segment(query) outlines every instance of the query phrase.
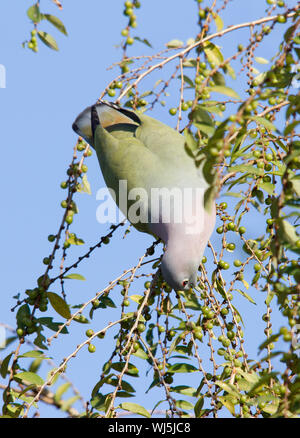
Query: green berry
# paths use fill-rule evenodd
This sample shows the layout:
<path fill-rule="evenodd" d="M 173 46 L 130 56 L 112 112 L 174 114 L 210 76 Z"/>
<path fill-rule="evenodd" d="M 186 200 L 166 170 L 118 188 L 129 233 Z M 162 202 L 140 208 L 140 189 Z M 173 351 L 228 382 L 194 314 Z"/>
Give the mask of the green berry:
<path fill-rule="evenodd" d="M 234 265 L 235 267 L 239 267 L 243 264 L 242 263 L 241 261 L 237 259 L 237 260 L 234 261 Z"/>
<path fill-rule="evenodd" d="M 134 42 L 134 38 L 130 37 L 128 37 L 126 41 L 127 45 L 132 45 Z"/>
<path fill-rule="evenodd" d="M 143 323 L 139 323 L 137 327 L 138 332 L 141 333 L 145 331 L 146 327 Z"/>
<path fill-rule="evenodd" d="M 218 234 L 222 234 L 223 232 L 223 226 L 221 226 L 217 228 L 216 231 Z"/>
<path fill-rule="evenodd" d="M 121 35 L 125 37 L 126 36 L 128 36 L 129 31 L 127 30 L 129 29 L 124 29 L 121 31 Z"/>
<path fill-rule="evenodd" d="M 116 91 L 114 89 L 110 88 L 107 90 L 107 94 L 111 97 L 114 97 L 116 93 Z"/>
<path fill-rule="evenodd" d="M 92 344 L 89 344 L 88 349 L 88 350 L 90 353 L 94 353 L 96 351 L 96 347 Z"/>
<path fill-rule="evenodd" d="M 17 335 L 20 337 L 22 337 L 24 333 L 23 329 L 22 328 L 18 328 L 16 331 Z"/>
<path fill-rule="evenodd" d="M 73 215 L 67 215 L 65 220 L 69 225 L 72 224 L 73 220 Z"/>
<path fill-rule="evenodd" d="M 224 210 L 225 209 L 227 208 L 227 203 L 225 202 L 221 202 L 223 203 L 220 203 L 219 207 Z"/>
<path fill-rule="evenodd" d="M 224 316 L 228 315 L 229 311 L 227 308 L 222 308 L 221 310 L 221 314 Z"/>
<path fill-rule="evenodd" d="M 68 186 L 67 182 L 65 181 L 63 181 L 60 185 L 60 186 L 62 189 L 66 189 Z"/>
<path fill-rule="evenodd" d="M 235 251 L 233 250 L 237 247 L 236 246 L 234 243 L 228 243 L 226 247 L 228 249 L 226 250 L 233 251 Z"/>
<path fill-rule="evenodd" d="M 93 336 L 94 332 L 92 329 L 88 329 L 87 331 L 86 329 L 86 336 L 89 337 Z"/>
<path fill-rule="evenodd" d="M 285 15 L 279 15 L 277 18 L 277 22 L 282 23 L 286 23 L 287 20 Z"/>
<path fill-rule="evenodd" d="M 189 106 L 186 102 L 183 102 L 181 106 L 182 111 L 184 111 L 188 110 Z"/>
<path fill-rule="evenodd" d="M 177 111 L 177 108 L 170 108 L 169 110 L 169 114 L 173 116 L 176 115 Z"/>
<path fill-rule="evenodd" d="M 227 225 L 227 229 L 233 231 L 237 228 L 236 227 L 234 223 L 235 222 L 229 222 Z"/>
<path fill-rule="evenodd" d="M 238 230 L 240 234 L 244 234 L 246 232 L 246 228 L 242 226 L 238 228 L 240 229 Z"/>

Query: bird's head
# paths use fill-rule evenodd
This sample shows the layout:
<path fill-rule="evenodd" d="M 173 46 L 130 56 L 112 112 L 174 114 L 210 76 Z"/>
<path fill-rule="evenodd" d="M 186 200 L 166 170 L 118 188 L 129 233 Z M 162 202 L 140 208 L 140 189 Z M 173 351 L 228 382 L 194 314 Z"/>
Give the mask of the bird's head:
<path fill-rule="evenodd" d="M 162 259 L 161 268 L 162 274 L 165 280 L 175 291 L 180 290 L 189 290 L 197 285 L 197 273 L 199 265 L 198 260 L 185 259 L 181 253 L 181 257 L 173 251 L 167 249 Z"/>

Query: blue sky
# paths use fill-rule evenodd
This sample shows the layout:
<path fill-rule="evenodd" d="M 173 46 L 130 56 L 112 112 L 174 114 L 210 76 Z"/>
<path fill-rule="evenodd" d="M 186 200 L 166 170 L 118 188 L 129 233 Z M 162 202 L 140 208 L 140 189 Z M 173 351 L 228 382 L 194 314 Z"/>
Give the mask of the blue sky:
<path fill-rule="evenodd" d="M 41 27 L 54 35 L 60 48 L 59 52 L 52 51 L 41 44 L 38 55 L 22 48 L 21 43 L 30 36 L 31 26 L 25 11 L 33 1 L 20 2 L 12 0 L 0 4 L 0 63 L 6 67 L 6 89 L 0 89 L 1 151 L 2 173 L 1 249 L 0 258 L 1 292 L 0 321 L 15 326 L 14 315 L 9 311 L 14 303 L 12 296 L 34 286 L 36 278 L 43 273 L 42 259 L 49 254 L 51 247 L 46 237 L 50 233 L 56 234 L 62 215 L 60 204 L 66 194 L 60 189 L 60 182 L 64 180 L 67 167 L 71 160 L 76 137 L 71 128 L 72 123 L 79 112 L 97 99 L 106 85 L 119 71 L 106 70 L 108 66 L 120 59 L 120 49 L 113 47 L 121 42 L 120 30 L 126 26 L 126 19 L 122 14 L 123 2 L 118 0 L 111 2 L 68 0 L 63 2 L 64 9 L 61 13 L 51 1 L 41 0 L 41 10 L 56 15 L 66 24 L 69 36 L 65 37 L 46 23 Z M 117 233 L 110 244 L 95 252 L 88 262 L 84 261 L 78 271 L 87 278 L 86 282 L 70 281 L 67 285 L 67 294 L 72 303 L 84 302 L 92 296 L 125 269 L 134 265 L 152 241 L 150 237 L 133 230 L 124 240 L 122 231 Z M 161 50 L 165 43 L 175 38 L 185 41 L 196 34 L 196 2 L 189 1 L 170 0 L 142 1 L 142 7 L 137 12 L 138 27 L 133 34 L 150 40 L 155 52 Z M 80 213 L 76 218 L 73 230 L 89 245 L 95 244 L 102 235 L 107 233 L 109 226 L 98 224 L 95 217 L 98 204 L 95 194 L 104 184 L 95 155 L 87 160 L 92 195 L 77 195 L 77 201 Z M 84 351 L 70 365 L 68 373 L 84 396 L 88 398 L 91 389 L 101 371 L 105 349 L 108 357 L 112 338 L 107 339 L 96 345 L 97 351 L 93 356 Z M 264 12 L 265 2 L 261 0 L 248 2 L 236 0 L 230 3 L 222 16 L 225 26 L 260 18 Z M 263 340 L 263 330 L 265 326 L 256 307 L 242 297 L 237 297 L 236 304 L 241 306 L 246 325 L 254 335 L 246 343 L 252 355 L 257 353 L 258 338 Z M 71 335 L 54 341 L 51 354 L 58 362 L 83 340 L 86 326 L 77 325 L 70 328 Z M 222 42 L 225 56 L 230 54 L 239 42 L 246 41 L 248 30 L 229 34 Z M 273 33 L 266 41 L 263 49 L 258 49 L 257 56 L 263 56 L 269 59 L 278 49 L 278 35 Z M 171 95 L 167 108 L 158 107 L 150 114 L 173 126 L 175 122 L 168 114 L 168 109 L 175 101 Z M 118 311 L 97 313 L 91 326 L 96 330 L 107 322 L 118 316 Z M 145 397 L 142 391 L 138 391 L 136 401 L 143 403 L 148 408 L 152 408 L 159 391 L 154 390 Z M 129 50 L 129 55 L 150 54 L 152 50 L 137 42 Z M 67 264 L 76 259 L 84 250 L 79 247 L 73 250 Z M 58 416 L 54 409 L 41 407 L 42 416 Z M 246 223 L 250 237 L 256 219 L 253 215 Z M 260 304 L 264 298 L 253 289 L 251 294 Z M 244 95 L 237 78 L 236 84 L 228 82 Z M 134 293 L 141 292 L 138 282 Z M 217 241 L 214 233 L 212 241 Z M 142 366 L 142 376 L 146 369 Z"/>

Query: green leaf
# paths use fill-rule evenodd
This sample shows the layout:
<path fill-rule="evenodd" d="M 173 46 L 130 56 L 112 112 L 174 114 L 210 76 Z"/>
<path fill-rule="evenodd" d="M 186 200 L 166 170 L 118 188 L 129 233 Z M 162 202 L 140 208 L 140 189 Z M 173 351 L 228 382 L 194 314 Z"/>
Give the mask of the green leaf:
<path fill-rule="evenodd" d="M 214 130 L 214 124 L 212 119 L 208 112 L 204 110 L 198 106 L 196 106 L 194 110 L 190 113 L 188 117 L 192 121 L 194 125 L 206 134 L 209 135 L 213 134 Z"/>
<path fill-rule="evenodd" d="M 37 322 L 45 326 L 51 330 L 55 332 L 58 331 L 59 327 L 64 323 L 60 322 L 53 322 L 53 318 L 51 317 L 42 317 L 37 319 Z M 60 333 L 64 334 L 68 334 L 68 331 L 66 327 L 64 327 L 61 331 Z"/>
<path fill-rule="evenodd" d="M 71 397 L 67 400 L 64 400 L 61 405 L 60 409 L 63 411 L 67 411 L 80 397 L 80 395 L 76 395 Z"/>
<path fill-rule="evenodd" d="M 279 229 L 279 236 L 283 242 L 286 242 L 290 244 L 294 245 L 299 238 L 299 237 L 296 232 L 295 227 L 285 220 L 281 220 L 280 222 Z"/>
<path fill-rule="evenodd" d="M 75 245 L 83 245 L 85 243 L 82 239 L 77 237 L 76 234 L 72 233 L 70 234 L 69 235 L 69 236 L 67 240 L 68 243 Z"/>
<path fill-rule="evenodd" d="M 175 392 L 180 394 L 189 396 L 194 397 L 196 396 L 197 392 L 197 391 L 195 388 L 184 385 L 179 385 L 181 386 L 171 387 L 170 390 L 171 392 Z"/>
<path fill-rule="evenodd" d="M 183 46 L 184 45 L 183 41 L 175 39 L 170 41 L 166 44 L 167 48 L 179 48 Z"/>
<path fill-rule="evenodd" d="M 216 65 L 220 65 L 224 60 L 223 56 L 218 47 L 211 42 L 207 42 L 207 41 L 203 44 L 203 48 L 209 63 L 212 64 Z"/>
<path fill-rule="evenodd" d="M 223 21 L 219 15 L 217 13 L 213 12 L 212 11 L 212 15 L 216 25 L 217 29 L 217 31 L 219 31 L 223 29 L 224 25 Z"/>
<path fill-rule="evenodd" d="M 256 303 L 252 298 L 252 297 L 247 294 L 247 293 L 242 290 L 238 289 L 233 289 L 237 291 L 249 301 L 254 304 L 256 305 Z"/>
<path fill-rule="evenodd" d="M 256 62 L 260 63 L 261 64 L 268 64 L 269 62 L 269 61 L 262 57 L 255 57 Z"/>
<path fill-rule="evenodd" d="M 286 136 L 290 134 L 300 122 L 300 121 L 295 121 L 293 122 L 288 124 L 285 129 L 284 131 L 284 135 Z"/>
<path fill-rule="evenodd" d="M 17 380 L 21 380 L 21 381 L 36 385 L 36 386 L 40 386 L 44 384 L 44 380 L 41 377 L 34 373 L 30 372 L 23 372 L 16 374 L 14 378 Z"/>
<path fill-rule="evenodd" d="M 10 360 L 13 354 L 14 353 L 11 353 L 3 359 L 1 365 L 0 369 L 0 373 L 4 380 L 6 377 Z"/>
<path fill-rule="evenodd" d="M 18 310 L 16 316 L 17 323 L 18 327 L 24 328 L 25 327 L 24 322 L 25 318 L 30 318 L 30 309 L 28 305 L 29 304 L 23 304 Z"/>
<path fill-rule="evenodd" d="M 41 31 L 38 31 L 38 36 L 43 43 L 50 48 L 57 51 L 59 50 L 57 44 L 55 40 L 49 33 Z"/>
<path fill-rule="evenodd" d="M 201 416 L 201 411 L 204 404 L 204 398 L 205 397 L 201 396 L 196 403 L 194 409 L 195 417 L 198 418 Z"/>
<path fill-rule="evenodd" d="M 90 184 L 87 178 L 87 176 L 85 173 L 82 177 L 81 184 L 78 184 L 77 187 L 77 191 L 79 192 L 83 192 L 88 194 L 91 195 L 91 189 Z"/>
<path fill-rule="evenodd" d="M 61 20 L 55 16 L 48 14 L 43 14 L 43 18 L 45 19 L 53 25 L 61 32 L 65 35 L 67 36 L 68 35 L 65 27 Z"/>
<path fill-rule="evenodd" d="M 69 279 L 82 280 L 86 280 L 85 277 L 80 274 L 74 273 L 68 275 L 63 277 L 65 279 Z"/>
<path fill-rule="evenodd" d="M 249 118 L 249 120 L 252 120 L 257 122 L 257 124 L 259 124 L 263 125 L 266 129 L 271 131 L 275 131 L 276 129 L 275 125 L 271 122 L 263 117 L 258 116 L 254 116 Z"/>
<path fill-rule="evenodd" d="M 125 373 L 126 374 L 136 377 L 138 377 L 138 368 L 133 365 L 134 364 L 129 363 Z M 126 365 L 125 362 L 116 362 L 111 365 L 111 369 L 112 368 L 117 371 L 122 371 Z"/>
<path fill-rule="evenodd" d="M 172 365 L 168 368 L 168 372 L 173 373 L 189 373 L 199 371 L 196 367 L 190 364 L 184 363 L 177 363 Z"/>
<path fill-rule="evenodd" d="M 187 401 L 183 400 L 177 400 L 176 402 L 176 406 L 180 408 L 181 409 L 186 410 L 190 410 L 194 409 L 194 405 L 191 403 Z"/>
<path fill-rule="evenodd" d="M 141 38 L 137 36 L 135 37 L 134 38 L 134 39 L 142 43 L 151 48 L 152 48 L 152 46 L 149 41 L 145 38 L 141 39 Z"/>
<path fill-rule="evenodd" d="M 259 188 L 263 189 L 264 190 L 269 194 L 271 195 L 273 194 L 275 189 L 275 185 L 271 183 L 267 182 L 268 183 L 260 183 L 258 184 Z"/>
<path fill-rule="evenodd" d="M 31 350 L 33 351 L 29 351 L 19 356 L 19 358 L 33 358 L 46 359 L 50 359 L 47 357 L 45 357 L 43 352 L 38 350 Z"/>
<path fill-rule="evenodd" d="M 68 319 L 71 317 L 71 313 L 69 307 L 63 298 L 58 295 L 55 293 L 51 292 L 47 292 L 47 297 L 48 297 L 51 304 L 55 311 L 64 318 Z"/>
<path fill-rule="evenodd" d="M 226 86 L 216 85 L 215 86 L 207 87 L 207 89 L 208 91 L 220 93 L 225 95 L 236 99 L 240 99 L 240 96 L 231 88 Z"/>
<path fill-rule="evenodd" d="M 247 174 L 252 174 L 260 176 L 263 176 L 264 174 L 264 170 L 262 169 L 257 168 L 251 165 L 238 165 L 236 166 L 232 166 L 228 168 L 228 171 L 231 172 L 241 172 Z"/>
<path fill-rule="evenodd" d="M 129 411 L 142 416 L 149 418 L 151 418 L 150 414 L 149 413 L 145 408 L 140 405 L 135 403 L 125 402 L 119 405 L 120 408 L 124 410 Z"/>
<path fill-rule="evenodd" d="M 130 299 L 135 302 L 139 304 L 141 304 L 142 300 L 143 302 L 144 296 L 138 295 L 139 294 L 135 294 L 128 297 L 130 298 Z"/>
<path fill-rule="evenodd" d="M 54 395 L 54 400 L 57 404 L 61 399 L 63 394 L 71 387 L 71 383 L 69 382 L 67 382 L 59 386 Z"/>
<path fill-rule="evenodd" d="M 27 15 L 32 22 L 34 23 L 38 23 L 40 22 L 42 18 L 42 14 L 40 13 L 39 6 L 36 4 L 32 6 L 27 10 Z"/>

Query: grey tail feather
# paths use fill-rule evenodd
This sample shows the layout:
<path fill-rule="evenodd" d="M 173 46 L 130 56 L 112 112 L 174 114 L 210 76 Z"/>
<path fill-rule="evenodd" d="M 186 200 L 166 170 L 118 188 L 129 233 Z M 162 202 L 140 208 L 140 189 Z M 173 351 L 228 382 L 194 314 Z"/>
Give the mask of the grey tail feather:
<path fill-rule="evenodd" d="M 103 100 L 99 100 L 100 105 L 101 104 L 104 104 L 120 112 L 132 120 L 136 123 L 140 125 L 141 123 L 141 121 L 139 117 L 132 111 L 125 109 L 114 103 Z"/>
<path fill-rule="evenodd" d="M 92 134 L 92 138 L 94 138 L 95 131 L 97 127 L 100 123 L 99 117 L 97 112 L 96 105 L 93 105 L 91 108 L 91 124 Z"/>

